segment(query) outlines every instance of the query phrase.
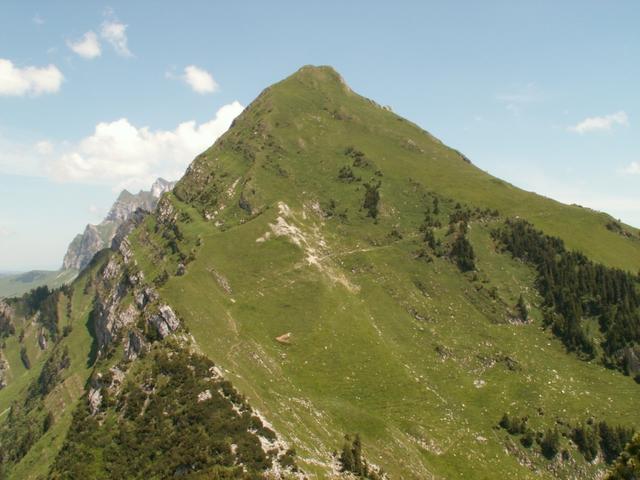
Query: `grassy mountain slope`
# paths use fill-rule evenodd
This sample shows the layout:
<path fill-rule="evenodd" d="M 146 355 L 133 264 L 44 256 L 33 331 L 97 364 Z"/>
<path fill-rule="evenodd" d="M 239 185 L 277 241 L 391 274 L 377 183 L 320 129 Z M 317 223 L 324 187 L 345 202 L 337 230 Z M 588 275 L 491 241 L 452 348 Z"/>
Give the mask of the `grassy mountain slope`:
<path fill-rule="evenodd" d="M 20 302 L 16 309 L 15 323 L 17 332 L 24 332 L 24 335 L 14 335 L 5 339 L 2 352 L 10 365 L 8 384 L 0 393 L 0 430 L 8 425 L 12 405 L 20 406 L 29 423 L 39 423 L 49 411 L 53 416 L 53 424 L 48 431 L 34 436 L 34 443 L 11 471 L 9 478 L 33 479 L 45 477 L 66 436 L 75 406 L 84 392 L 86 382 L 91 370 L 90 356 L 93 342 L 91 331 L 88 326 L 95 293 L 92 283 L 97 271 L 104 264 L 105 256 L 98 258 L 58 297 L 57 306 L 58 325 L 60 332 L 58 341 L 54 341 L 49 333 L 45 332 L 37 318 L 29 314 Z M 53 389 L 45 395 L 32 401 L 33 409 L 28 408 L 29 389 L 38 384 L 46 360 L 51 357 L 53 351 L 61 351 L 68 350 L 69 365 Z M 24 345 L 31 365 L 27 370 L 19 353 Z M 43 333 L 48 339 L 44 351 L 39 345 L 38 338 Z"/>
<path fill-rule="evenodd" d="M 589 475 L 600 468 L 586 463 L 576 451 L 574 465 L 551 466 L 537 454 L 505 454 L 505 433 L 494 428 L 503 411 L 526 415 L 542 412 L 530 421 L 541 429 L 555 425 L 556 418 L 579 423 L 590 415 L 637 426 L 639 418 L 633 406 L 639 387 L 629 378 L 567 354 L 561 344 L 542 328 L 532 269 L 498 252 L 489 232 L 502 220 L 485 218 L 470 223 L 470 236 L 478 257 L 476 277 L 461 274 L 450 261 L 437 257 L 430 263 L 415 259 L 421 244 L 420 223 L 437 195 L 443 221 L 459 201 L 473 207 L 498 209 L 501 216 L 521 216 L 599 262 L 635 271 L 640 265 L 640 243 L 633 229 L 628 237 L 605 228 L 611 217 L 524 192 L 484 173 L 418 127 L 350 91 L 332 69 L 307 67 L 262 93 L 215 146 L 197 158 L 160 212 L 132 236 L 136 257 L 147 278 L 170 278 L 160 291 L 183 319 L 204 352 L 229 371 L 233 381 L 299 450 L 307 472 L 326 472 L 328 459 L 342 432 L 361 432 L 371 459 L 399 478 L 491 478 L 496 470 L 519 477 Z M 532 324 L 512 326 L 505 319 L 521 293 L 532 306 Z M 368 218 L 362 208 L 366 186 L 381 181 L 378 219 Z M 174 276 L 181 252 L 196 258 L 187 265 L 185 275 Z M 170 234 L 162 218 L 177 218 Z M 446 243 L 446 226 L 436 233 Z M 365 153 L 357 162 L 352 153 L 354 149 Z M 290 332 L 288 344 L 275 338 Z M 348 164 L 351 174 L 338 173 Z"/>
<path fill-rule="evenodd" d="M 70 420 L 73 409 L 85 419 L 92 353 L 91 319 L 113 306 L 117 318 L 132 308 L 134 312 L 102 350 L 93 377 L 117 364 L 153 402 L 154 382 L 138 374 L 155 368 L 148 358 L 123 360 L 131 346 L 129 331 L 162 348 L 163 343 L 150 328 L 157 305 L 169 304 L 181 322 L 178 337 L 209 358 L 298 454 L 297 462 L 310 478 L 333 478 L 339 471 L 333 452 L 341 448 L 344 434 L 360 433 L 367 461 L 384 468 L 392 478 L 502 478 L 598 478 L 607 467 L 602 461 L 588 462 L 569 438 L 571 427 L 592 418 L 639 428 L 640 420 L 636 399 L 640 388 L 630 377 L 603 367 L 598 358 L 586 362 L 568 351 L 544 325 L 534 268 L 503 252 L 490 233 L 509 217 L 520 216 L 598 262 L 634 272 L 640 268 L 640 238 L 636 230 L 616 223 L 607 215 L 559 203 L 516 188 L 477 169 L 462 156 L 416 126 L 350 90 L 335 71 L 327 67 L 306 67 L 263 92 L 216 144 L 197 158 L 171 194 L 129 236 L 126 248 L 112 254 L 104 253 L 73 284 L 72 330 L 58 345 L 67 347 L 72 360 L 58 387 L 43 397 L 45 405 L 72 384 L 76 386 L 59 404 L 60 418 L 9 471 L 11 478 L 45 477 L 57 455 L 56 475 L 83 460 L 59 453 L 62 443 L 85 434 L 92 469 L 121 456 L 110 440 L 136 432 L 136 425 L 114 423 L 132 397 L 117 393 L 115 405 L 104 406 L 106 423 L 89 432 Z M 564 454 L 547 461 L 537 443 L 528 448 L 496 425 L 504 413 L 529 417 L 529 427 L 538 433 L 558 427 Z M 31 370 L 20 369 L 19 338 L 10 336 L 3 351 L 15 376 L 0 393 L 1 409 L 24 397 L 51 352 L 37 353 Z M 467 207 L 473 212 L 466 233 L 475 253 L 475 270 L 462 273 L 449 254 L 459 227 L 448 219 Z M 139 311 L 132 307 L 144 290 L 139 280 L 154 285 L 158 298 Z M 432 217 L 437 248 L 425 247 L 425 213 Z M 518 322 L 514 310 L 521 295 L 528 306 L 531 323 Z M 25 328 L 24 340 L 32 350 L 37 334 L 34 326 Z M 66 313 L 65 294 L 59 298 L 59 310 Z M 167 416 L 160 415 L 148 421 L 164 424 Z"/>

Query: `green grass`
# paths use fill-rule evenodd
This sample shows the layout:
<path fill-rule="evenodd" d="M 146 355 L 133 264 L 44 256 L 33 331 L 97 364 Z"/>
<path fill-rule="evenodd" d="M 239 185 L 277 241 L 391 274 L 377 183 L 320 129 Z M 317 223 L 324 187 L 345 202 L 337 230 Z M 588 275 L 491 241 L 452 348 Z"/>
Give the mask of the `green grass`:
<path fill-rule="evenodd" d="M 532 286 L 533 272 L 522 264 L 494 251 L 488 231 L 490 227 L 473 223 L 471 237 L 477 251 L 480 276 L 489 280 L 482 289 L 496 286 L 503 301 L 498 306 L 499 316 L 484 306 L 493 302 L 447 261 L 439 259 L 429 265 L 412 258 L 416 240 L 410 239 L 364 252 L 341 254 L 339 245 L 329 265 L 345 273 L 360 292 L 352 293 L 313 267 L 305 265 L 300 249 L 281 237 L 259 245 L 255 242 L 275 219 L 275 212 L 221 234 L 197 221 L 183 228 L 203 236 L 203 245 L 184 277 L 173 277 L 162 290 L 162 296 L 174 306 L 205 353 L 228 370 L 232 380 L 298 449 L 302 457 L 326 460 L 332 449 L 338 448 L 342 432 L 361 432 L 370 458 L 399 478 L 420 477 L 434 471 L 446 477 L 490 478 L 495 469 L 525 478 L 529 474 L 511 457 L 504 455 L 504 435 L 493 428 L 504 411 L 532 415 L 539 407 L 547 412 L 537 423 L 551 426 L 556 416 L 577 421 L 591 415 L 638 426 L 638 415 L 633 405 L 638 388 L 631 379 L 568 355 L 560 343 L 541 328 L 538 312 L 533 310 L 534 324 L 518 326 L 503 323 L 506 306 L 514 306 L 521 291 L 533 305 L 538 301 Z M 522 370 L 513 373 L 502 362 L 488 367 L 491 357 L 515 358 Z M 291 331 L 293 344 L 283 347 L 274 337 Z M 225 293 L 212 272 L 227 278 L 232 294 Z M 141 265 L 151 266 L 141 245 L 136 245 Z M 430 319 L 420 322 L 409 314 L 410 306 Z M 443 361 L 435 349 L 443 346 L 451 355 Z M 423 295 L 413 282 L 419 279 L 426 288 Z M 473 455 L 474 463 L 459 462 L 465 455 Z M 480 389 L 473 385 L 478 379 L 487 383 Z M 313 473 L 315 465 L 308 462 L 307 469 Z"/>
<path fill-rule="evenodd" d="M 587 464 L 576 449 L 563 440 L 575 462 L 557 465 L 555 470 L 537 453 L 514 446 L 531 469 L 504 448 L 514 440 L 496 426 L 503 413 L 530 415 L 533 428 L 543 430 L 557 421 L 581 422 L 590 416 L 640 428 L 637 398 L 639 387 L 628 377 L 567 353 L 561 343 L 542 327 L 532 269 L 496 250 L 489 232 L 507 216 L 521 216 L 598 262 L 636 272 L 640 266 L 640 236 L 628 226 L 632 239 L 606 229 L 610 216 L 578 207 L 565 205 L 518 189 L 484 173 L 418 127 L 350 91 L 332 69 L 307 67 L 264 92 L 240 117 L 216 145 L 198 157 L 173 194 L 164 199 L 173 206 L 181 239 L 175 242 L 183 254 L 195 253 L 183 276 L 175 276 L 180 255 L 170 252 L 171 227 L 152 215 L 129 237 L 136 262 L 150 283 L 165 269 L 171 276 L 159 289 L 161 301 L 171 304 L 202 352 L 224 368 L 229 379 L 297 450 L 302 468 L 316 478 L 327 478 L 334 450 L 341 448 L 344 433 L 361 433 L 366 457 L 396 478 L 595 478 L 603 466 Z M 477 273 L 462 274 L 447 258 L 418 259 L 415 254 L 423 245 L 419 228 L 435 197 L 440 198 L 442 228 L 435 235 L 448 245 L 447 219 L 457 203 L 499 210 L 500 218 L 472 221 L 468 235 L 477 256 Z M 365 182 L 381 180 L 380 214 L 374 222 L 362 209 Z M 338 170 L 354 161 L 344 153 L 348 145 L 363 151 L 370 165 L 351 168 L 361 181 L 346 183 L 338 180 Z M 506 321 L 521 293 L 531 307 L 532 323 L 517 326 Z M 32 473 L 37 452 L 52 452 L 60 446 L 45 437 L 15 472 Z M 73 346 L 79 360 L 87 353 L 79 345 L 89 341 L 86 330 Z M 278 343 L 276 337 L 291 332 L 291 344 Z M 323 216 L 333 200 L 335 216 Z M 76 366 L 80 378 L 88 372 Z M 69 423 L 59 422 L 61 434 Z"/>
<path fill-rule="evenodd" d="M 45 477 L 65 438 L 76 403 L 84 393 L 85 383 L 91 371 L 88 361 L 92 338 L 87 327 L 87 323 L 95 292 L 90 288 L 84 293 L 87 279 L 95 274 L 102 262 L 97 262 L 79 276 L 73 284 L 71 319 L 66 316 L 66 305 L 69 299 L 63 294 L 59 306 L 59 322 L 60 332 L 65 325 L 70 325 L 72 329 L 67 337 L 62 338 L 61 343 L 69 348 L 70 366 L 64 372 L 63 380 L 44 400 L 45 409 L 54 413 L 55 422 L 52 428 L 37 441 L 22 460 L 9 471 L 9 479 L 33 479 Z M 37 345 L 37 326 L 32 323 L 26 323 L 24 342 L 33 366 L 30 370 L 24 369 L 19 354 L 19 346 L 17 336 L 8 338 L 6 347 L 3 351 L 11 366 L 11 375 L 8 386 L 0 392 L 0 422 L 4 421 L 7 410 L 14 401 L 21 402 L 30 383 L 36 379 L 44 362 L 52 347 L 52 341 L 46 351 L 41 351 Z"/>
<path fill-rule="evenodd" d="M 557 418 L 578 422 L 591 415 L 640 427 L 640 415 L 634 405 L 639 388 L 631 379 L 568 354 L 558 340 L 542 328 L 532 269 L 496 251 L 489 234 L 492 223 L 473 222 L 469 236 L 477 253 L 478 279 L 460 273 L 446 258 L 427 263 L 414 258 L 419 245 L 418 227 L 435 194 L 441 199 L 443 224 L 456 201 L 475 207 L 498 209 L 502 216 L 521 216 L 601 263 L 635 271 L 640 267 L 640 241 L 607 230 L 608 215 L 560 203 L 515 188 L 482 172 L 419 128 L 347 90 L 329 68 L 307 68 L 267 90 L 247 109 L 221 141 L 198 158 L 175 192 L 191 205 L 170 197 L 175 209 L 188 211 L 193 221 L 179 224 L 189 249 L 200 236 L 202 243 L 183 277 L 172 277 L 160 292 L 184 320 L 204 353 L 226 368 L 232 381 L 299 451 L 307 472 L 323 475 L 332 450 L 339 448 L 343 432 L 360 432 L 369 458 L 398 478 L 495 478 L 496 470 L 504 477 L 530 478 L 595 474 L 574 449 L 577 466 L 551 474 L 540 454 L 527 454 L 537 472 L 522 466 L 513 455 L 505 454 L 506 433 L 494 428 L 504 412 L 531 416 L 542 410 L 530 423 L 540 429 L 553 425 Z M 343 152 L 350 145 L 364 152 L 372 166 L 352 168 L 364 183 L 382 171 L 380 215 L 376 224 L 362 212 L 363 182 L 345 183 L 337 179 L 339 168 L 352 162 Z M 155 278 L 162 264 L 176 261 L 156 256 L 164 246 L 151 221 L 132 237 L 136 258 L 147 278 Z M 256 243 L 277 222 L 278 202 L 285 202 L 293 211 L 286 221 L 300 229 L 304 239 L 299 247 L 283 236 Z M 532 324 L 512 326 L 505 321 L 521 293 L 532 307 Z M 322 218 L 315 210 L 333 199 L 339 211 L 347 210 L 346 220 Z M 316 248 L 321 267 L 306 263 L 304 247 Z M 292 335 L 292 345 L 281 345 L 274 338 L 289 331 Z M 241 197 L 251 205 L 251 217 L 237 206 Z M 405 237 L 397 242 L 388 236 L 393 227 Z M 193 206 L 214 218 L 207 222 L 193 211 Z M 506 367 L 506 356 L 518 363 L 516 372 Z M 492 286 L 499 292 L 497 301 L 487 294 Z M 446 240 L 446 227 L 436 234 Z M 222 288 L 221 276 L 231 289 Z"/>

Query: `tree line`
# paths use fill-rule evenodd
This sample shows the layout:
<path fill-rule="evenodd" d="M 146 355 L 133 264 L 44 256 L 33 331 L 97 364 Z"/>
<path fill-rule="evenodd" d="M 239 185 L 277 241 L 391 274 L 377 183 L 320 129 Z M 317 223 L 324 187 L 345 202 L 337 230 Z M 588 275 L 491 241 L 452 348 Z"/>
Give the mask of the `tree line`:
<path fill-rule="evenodd" d="M 567 250 L 562 240 L 543 234 L 526 221 L 510 219 L 493 232 L 494 239 L 515 257 L 534 266 L 537 272 L 536 286 L 543 299 L 543 311 L 545 322 L 562 341 L 568 349 L 589 358 L 594 358 L 597 353 L 597 344 L 586 332 L 584 319 L 596 318 L 603 337 L 600 345 L 604 353 L 605 364 L 619 368 L 628 373 L 628 361 L 624 351 L 640 342 L 640 296 L 638 292 L 638 277 L 628 272 L 593 262 L 581 253 Z"/>

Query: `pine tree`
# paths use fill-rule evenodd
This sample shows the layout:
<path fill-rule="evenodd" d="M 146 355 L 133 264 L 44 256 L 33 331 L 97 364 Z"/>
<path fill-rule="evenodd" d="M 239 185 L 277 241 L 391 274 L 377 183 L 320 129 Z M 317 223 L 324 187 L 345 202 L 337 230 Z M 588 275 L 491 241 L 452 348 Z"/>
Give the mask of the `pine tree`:
<path fill-rule="evenodd" d="M 464 235 L 459 235 L 453 243 L 451 251 L 451 256 L 455 259 L 456 263 L 461 271 L 464 272 L 470 271 L 475 269 L 475 255 L 472 247 L 470 243 Z"/>
<path fill-rule="evenodd" d="M 340 457 L 339 459 L 341 467 L 341 471 L 346 472 L 354 472 L 355 463 L 354 458 L 350 436 L 346 435 L 345 438 L 345 442 L 343 445 Z"/>
<path fill-rule="evenodd" d="M 365 190 L 365 194 L 363 204 L 363 208 L 367 211 L 367 215 L 372 218 L 376 219 L 378 215 L 378 205 L 380 197 L 379 189 L 382 183 L 378 181 L 377 183 L 372 184 L 366 183 L 364 184 Z"/>

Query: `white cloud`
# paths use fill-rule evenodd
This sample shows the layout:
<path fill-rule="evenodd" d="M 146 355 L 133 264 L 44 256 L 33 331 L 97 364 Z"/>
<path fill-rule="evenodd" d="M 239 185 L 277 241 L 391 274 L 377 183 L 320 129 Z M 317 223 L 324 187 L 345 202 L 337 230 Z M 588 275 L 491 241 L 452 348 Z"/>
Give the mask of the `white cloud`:
<path fill-rule="evenodd" d="M 211 93 L 218 90 L 219 86 L 210 73 L 205 70 L 193 65 L 185 67 L 182 78 L 194 91 L 200 94 Z"/>
<path fill-rule="evenodd" d="M 132 57 L 133 55 L 128 47 L 128 41 L 126 33 L 128 26 L 118 21 L 112 9 L 107 9 L 104 14 L 106 20 L 102 23 L 101 32 L 100 31 L 101 37 L 111 44 L 118 55 L 125 57 Z"/>
<path fill-rule="evenodd" d="M 55 65 L 49 65 L 45 67 L 37 67 L 29 66 L 22 68 L 17 67 L 9 60 L 0 58 L 0 96 L 4 95 L 8 96 L 39 95 L 45 93 L 55 93 L 59 90 L 64 79 L 63 75 Z"/>
<path fill-rule="evenodd" d="M 32 19 L 33 23 L 39 26 L 44 24 L 45 22 L 44 18 L 42 17 L 38 14 L 36 14 Z"/>
<path fill-rule="evenodd" d="M 46 140 L 42 140 L 42 141 L 37 142 L 34 147 L 36 152 L 40 155 L 49 155 L 53 153 L 54 149 L 54 147 L 52 143 Z"/>
<path fill-rule="evenodd" d="M 70 49 L 80 56 L 86 59 L 92 59 L 101 55 L 101 47 L 97 35 L 92 31 L 87 31 L 81 39 L 75 42 L 67 41 L 67 44 Z"/>
<path fill-rule="evenodd" d="M 625 126 L 629 126 L 628 115 L 623 111 L 618 111 L 618 112 L 598 117 L 589 117 L 575 125 L 568 128 L 568 130 L 579 134 L 583 134 L 598 131 L 610 131 L 615 125 Z"/>
<path fill-rule="evenodd" d="M 220 108 L 212 120 L 199 125 L 194 121 L 188 121 L 180 124 L 173 130 L 152 130 L 147 127 L 137 127 L 124 118 L 111 122 L 98 123 L 93 134 L 67 149 L 63 154 L 49 161 L 46 167 L 47 173 L 57 180 L 110 185 L 116 189 L 147 187 L 158 175 L 168 179 L 179 179 L 193 158 L 207 148 L 228 129 L 232 121 L 244 108 L 237 101 Z"/>
<path fill-rule="evenodd" d="M 623 173 L 629 174 L 632 175 L 640 175 L 640 162 L 631 162 L 624 170 L 623 168 Z"/>

